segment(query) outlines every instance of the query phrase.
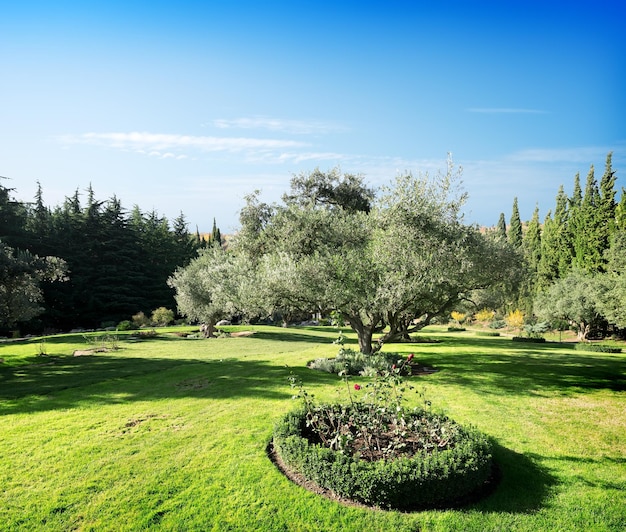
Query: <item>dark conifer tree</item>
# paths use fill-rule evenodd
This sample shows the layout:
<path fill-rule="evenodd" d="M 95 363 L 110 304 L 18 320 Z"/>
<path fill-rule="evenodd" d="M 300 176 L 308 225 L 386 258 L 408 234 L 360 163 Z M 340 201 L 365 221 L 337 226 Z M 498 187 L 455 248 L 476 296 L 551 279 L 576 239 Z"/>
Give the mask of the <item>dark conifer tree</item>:
<path fill-rule="evenodd" d="M 504 213 L 500 213 L 500 215 L 496 228 L 496 237 L 502 241 L 506 241 L 507 239 L 507 230 L 505 217 Z"/>
<path fill-rule="evenodd" d="M 522 225 L 519 212 L 518 205 L 518 200 L 516 196 L 514 199 L 511 218 L 510 221 L 508 233 L 508 239 L 509 243 L 515 247 L 520 247 L 522 243 L 523 235 Z"/>

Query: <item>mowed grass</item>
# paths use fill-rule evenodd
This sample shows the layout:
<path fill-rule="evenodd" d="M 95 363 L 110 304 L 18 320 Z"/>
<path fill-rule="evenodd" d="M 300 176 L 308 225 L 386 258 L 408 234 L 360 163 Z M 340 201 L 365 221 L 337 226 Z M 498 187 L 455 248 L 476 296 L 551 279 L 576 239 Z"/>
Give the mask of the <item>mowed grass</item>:
<path fill-rule="evenodd" d="M 240 327 L 256 333 L 251 336 L 205 340 L 176 337 L 173 329 L 161 329 L 158 338 L 132 342 L 127 333 L 118 336 L 118 349 L 74 358 L 73 351 L 95 346 L 79 334 L 46 338 L 44 350 L 39 339 L 0 344 L 0 530 L 138 530 L 395 531 L 446 530 L 481 531 L 626 530 L 626 355 L 575 351 L 567 344 L 521 344 L 502 337 L 478 337 L 473 332 L 451 333 L 433 327 L 422 334 L 441 342 L 389 345 L 386 350 L 415 354 L 416 361 L 439 368 L 440 372 L 410 380 L 440 410 L 462 423 L 474 425 L 493 438 L 502 479 L 490 496 L 468 507 L 406 514 L 345 506 L 309 492 L 285 479 L 265 454 L 275 420 L 295 406 L 287 377 L 293 371 L 318 400 L 346 399 L 345 387 L 337 377 L 305 369 L 308 360 L 337 353 L 332 328 Z M 417 393 L 409 399 L 418 404 Z"/>

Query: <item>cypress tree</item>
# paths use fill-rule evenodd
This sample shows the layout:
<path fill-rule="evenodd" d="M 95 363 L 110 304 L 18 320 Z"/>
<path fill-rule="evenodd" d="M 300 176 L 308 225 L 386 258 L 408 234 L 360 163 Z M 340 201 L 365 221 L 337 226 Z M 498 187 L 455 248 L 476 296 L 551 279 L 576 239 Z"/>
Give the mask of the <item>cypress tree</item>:
<path fill-rule="evenodd" d="M 616 180 L 616 175 L 612 168 L 612 153 L 610 152 L 606 157 L 605 171 L 600 182 L 598 206 L 597 214 L 598 218 L 598 222 L 600 254 L 604 254 L 604 252 L 609 246 L 612 235 L 615 230 L 616 220 L 616 207 L 617 205 L 615 200 L 616 192 L 614 188 Z"/>
<path fill-rule="evenodd" d="M 504 213 L 500 213 L 500 215 L 497 226 L 496 227 L 496 237 L 501 240 L 506 241 L 507 239 L 507 231 L 505 217 Z"/>
<path fill-rule="evenodd" d="M 520 247 L 522 243 L 523 235 L 522 226 L 518 206 L 518 200 L 516 196 L 514 199 L 513 205 L 508 234 L 508 239 L 511 245 L 516 247 Z"/>
<path fill-rule="evenodd" d="M 603 265 L 602 250 L 602 236 L 600 218 L 598 210 L 600 201 L 600 195 L 594 171 L 595 166 L 591 165 L 586 182 L 584 195 L 580 207 L 574 209 L 571 219 L 571 231 L 573 247 L 573 265 L 577 268 L 590 272 L 597 272 L 601 270 Z"/>

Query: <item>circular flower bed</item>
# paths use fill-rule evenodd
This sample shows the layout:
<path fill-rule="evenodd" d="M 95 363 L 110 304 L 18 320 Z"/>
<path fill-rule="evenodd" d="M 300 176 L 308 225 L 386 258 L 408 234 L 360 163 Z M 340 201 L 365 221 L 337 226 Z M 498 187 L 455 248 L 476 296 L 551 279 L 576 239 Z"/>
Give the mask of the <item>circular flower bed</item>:
<path fill-rule="evenodd" d="M 491 476 L 492 466 L 491 445 L 485 436 L 472 428 L 463 427 L 446 417 L 423 410 L 372 411 L 372 405 L 354 402 L 347 405 L 309 405 L 288 414 L 278 422 L 274 430 L 273 448 L 285 465 L 296 473 L 339 496 L 369 505 L 392 509 L 409 510 L 449 506 L 467 498 L 485 486 Z"/>

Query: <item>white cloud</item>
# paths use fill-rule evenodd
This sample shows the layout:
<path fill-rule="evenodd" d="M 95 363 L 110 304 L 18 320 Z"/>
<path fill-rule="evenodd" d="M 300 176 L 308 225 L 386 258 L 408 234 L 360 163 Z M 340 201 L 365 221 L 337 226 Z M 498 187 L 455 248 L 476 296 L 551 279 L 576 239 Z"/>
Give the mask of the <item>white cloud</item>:
<path fill-rule="evenodd" d="M 468 108 L 467 112 L 473 113 L 496 114 L 545 114 L 548 112 L 541 110 L 536 109 L 516 108 Z"/>
<path fill-rule="evenodd" d="M 243 153 L 250 157 L 260 154 L 300 149 L 307 147 L 308 143 L 286 139 L 267 139 L 244 137 L 228 137 L 183 135 L 142 132 L 122 132 L 100 133 L 90 132 L 78 135 L 65 135 L 57 137 L 58 141 L 65 146 L 81 144 L 97 146 L 144 154 L 155 157 L 183 159 L 188 157 L 188 152 L 214 152 Z"/>
<path fill-rule="evenodd" d="M 345 131 L 345 128 L 336 124 L 314 121 L 289 120 L 258 116 L 254 117 L 246 117 L 234 119 L 219 119 L 213 120 L 212 125 L 221 129 L 259 129 L 297 134 L 324 134 L 335 131 Z"/>

